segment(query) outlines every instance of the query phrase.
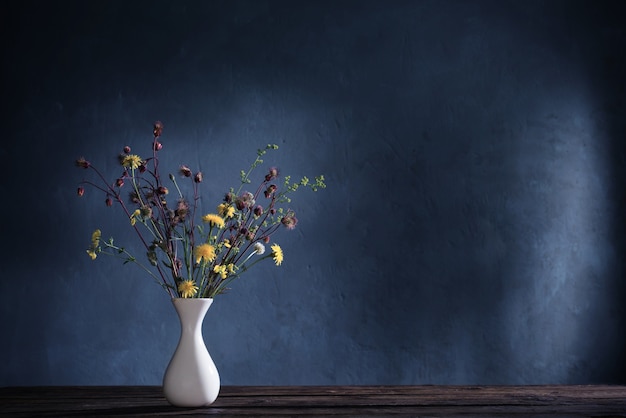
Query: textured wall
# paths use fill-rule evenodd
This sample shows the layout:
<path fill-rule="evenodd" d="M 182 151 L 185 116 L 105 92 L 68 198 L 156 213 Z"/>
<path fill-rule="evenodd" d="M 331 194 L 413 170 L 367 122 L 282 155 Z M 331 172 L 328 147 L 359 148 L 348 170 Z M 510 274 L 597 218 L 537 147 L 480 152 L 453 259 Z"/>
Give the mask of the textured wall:
<path fill-rule="evenodd" d="M 297 230 L 280 235 L 286 261 L 280 268 L 267 264 L 246 275 L 212 305 L 204 326 L 205 338 L 225 384 L 442 384 L 626 383 L 623 241 L 624 72 L 626 39 L 619 17 L 620 2 L 528 1 L 131 1 L 57 2 L 43 6 L 31 1 L 2 6 L 3 63 L 2 224 L 4 247 L 0 269 L 0 384 L 159 384 L 178 337 L 178 322 L 166 294 L 136 268 L 99 259 L 93 262 L 83 253 L 96 226 L 120 241 L 133 239 L 119 211 L 105 207 L 100 195 L 74 196 L 82 174 L 72 164 L 82 154 L 112 174 L 116 169 L 111 159 L 126 143 L 138 150 L 149 145 L 152 121 L 163 120 L 166 164 L 198 166 L 205 174 L 203 207 L 212 210 L 260 146 L 275 141 L 281 149 L 266 161 L 295 176 L 325 173 L 329 187 L 320 193 L 296 195 L 293 205 L 300 219 Z"/>

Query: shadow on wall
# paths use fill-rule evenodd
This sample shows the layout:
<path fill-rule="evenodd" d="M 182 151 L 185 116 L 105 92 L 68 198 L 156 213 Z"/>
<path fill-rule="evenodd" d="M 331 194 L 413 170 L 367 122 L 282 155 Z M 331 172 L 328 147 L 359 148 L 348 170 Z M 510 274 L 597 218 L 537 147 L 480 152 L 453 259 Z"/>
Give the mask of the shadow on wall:
<path fill-rule="evenodd" d="M 353 362 L 338 365 L 351 378 L 393 383 L 491 383 L 500 384 L 575 383 L 624 379 L 623 365 L 613 368 L 624 347 L 624 311 L 618 298 L 624 296 L 623 271 L 618 258 L 624 235 L 612 236 L 614 230 L 624 230 L 610 185 L 623 176 L 623 160 L 611 165 L 611 159 L 625 154 L 613 147 L 622 136 L 623 96 L 600 85 L 597 80 L 618 80 L 624 57 L 612 57 L 617 64 L 610 77 L 594 75 L 586 66 L 589 61 L 605 67 L 607 55 L 620 51 L 623 39 L 608 45 L 597 27 L 585 25 L 587 3 L 579 3 L 556 25 L 549 19 L 531 30 L 515 24 L 517 16 L 501 11 L 512 23 L 504 28 L 494 21 L 480 22 L 499 29 L 498 37 L 480 38 L 477 26 L 458 24 L 443 42 L 450 52 L 432 51 L 433 57 L 420 57 L 425 65 L 436 66 L 438 52 L 446 58 L 438 70 L 420 76 L 420 84 L 438 86 L 436 97 L 423 90 L 421 99 L 407 104 L 390 92 L 385 100 L 394 102 L 393 111 L 362 115 L 363 109 L 355 109 L 353 122 L 368 121 L 353 137 L 371 137 L 368 143 L 355 140 L 344 154 L 338 145 L 336 155 L 347 155 L 341 163 L 351 168 L 340 181 L 344 193 L 357 198 L 345 206 L 346 234 L 338 239 L 338 248 L 354 248 L 355 259 L 336 252 L 334 265 L 345 266 L 338 276 L 346 276 L 359 265 L 361 289 L 350 289 L 353 304 L 347 306 L 342 327 L 355 330 L 349 341 L 367 371 L 355 376 Z M 353 188 L 360 181 L 368 183 L 372 196 L 367 199 Z M 557 6 L 546 5 L 548 15 L 561 16 Z M 412 118 L 402 118 L 407 105 L 412 105 Z M 383 218 L 380 224 L 373 220 L 372 209 Z M 622 107 L 606 108 L 605 100 Z M 357 204 L 381 200 L 380 205 Z"/>
<path fill-rule="evenodd" d="M 509 358 L 512 374 L 504 380 L 523 384 L 542 383 L 621 383 L 625 379 L 623 354 L 626 347 L 623 331 L 626 325 L 626 311 L 622 308 L 624 297 L 624 270 L 620 255 L 624 250 L 623 188 L 624 170 L 624 58 L 623 47 L 625 40 L 609 1 L 606 9 L 592 7 L 590 3 L 579 2 L 565 13 L 561 32 L 550 41 L 553 65 L 568 68 L 568 72 L 554 71 L 554 82 L 542 87 L 538 101 L 529 110 L 528 124 L 515 135 L 516 150 L 515 167 L 519 178 L 514 188 L 521 192 L 511 218 L 515 222 L 516 256 L 506 280 L 511 284 L 503 296 L 502 313 L 506 319 L 500 324 L 509 326 L 502 332 L 510 345 Z M 618 82 L 608 86 L 602 82 Z"/>
<path fill-rule="evenodd" d="M 615 13 L 610 1 L 588 11 L 597 27 L 595 32 L 604 35 L 601 44 L 604 45 L 595 61 L 589 61 L 589 77 L 597 81 L 599 93 L 602 99 L 598 108 L 607 115 L 604 126 L 609 146 L 609 156 L 606 160 L 610 168 L 609 194 L 613 206 L 610 220 L 611 226 L 612 257 L 616 260 L 615 266 L 609 288 L 607 305 L 611 307 L 606 318 L 605 324 L 594 321 L 589 326 L 600 326 L 606 332 L 615 332 L 617 342 L 609 347 L 599 340 L 596 344 L 595 351 L 590 351 L 589 355 L 597 355 L 598 352 L 607 351 L 602 369 L 593 378 L 593 382 L 609 381 L 619 383 L 626 383 L 626 335 L 624 331 L 626 327 L 626 266 L 623 255 L 626 251 L 626 89 L 626 50 L 623 46 L 626 42 L 626 35 L 620 13 Z M 603 24 L 609 28 L 603 30 Z"/>

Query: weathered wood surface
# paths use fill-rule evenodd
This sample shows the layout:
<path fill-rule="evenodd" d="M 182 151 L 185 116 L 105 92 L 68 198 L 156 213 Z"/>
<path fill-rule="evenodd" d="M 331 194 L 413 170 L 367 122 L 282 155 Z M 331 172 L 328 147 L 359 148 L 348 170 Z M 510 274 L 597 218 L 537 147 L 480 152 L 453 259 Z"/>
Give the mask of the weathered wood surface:
<path fill-rule="evenodd" d="M 272 386 L 223 386 L 215 404 L 201 408 L 180 408 L 169 405 L 163 396 L 161 386 L 120 386 L 108 387 L 94 386 L 10 387 L 0 388 L 0 415 L 8 417 L 28 417 L 185 416 L 328 416 L 339 415 L 356 417 L 381 416 L 438 417 L 626 417 L 626 386 L 598 385 L 580 386 L 426 386 L 300 386 L 294 387 Z"/>

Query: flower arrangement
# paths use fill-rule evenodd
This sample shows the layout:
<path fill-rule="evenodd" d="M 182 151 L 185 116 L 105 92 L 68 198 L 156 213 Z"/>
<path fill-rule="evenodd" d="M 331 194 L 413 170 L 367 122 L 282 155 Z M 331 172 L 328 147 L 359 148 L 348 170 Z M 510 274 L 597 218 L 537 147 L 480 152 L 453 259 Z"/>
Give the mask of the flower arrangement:
<path fill-rule="evenodd" d="M 200 186 L 204 178 L 200 171 L 194 172 L 184 164 L 178 170 L 179 177 L 191 183 L 192 197 L 188 198 L 182 193 L 175 175 L 168 176 L 177 197 L 173 198 L 160 173 L 159 154 L 163 148 L 161 141 L 163 123 L 156 121 L 153 127 L 153 138 L 150 157 L 145 159 L 134 153 L 128 145 L 118 157 L 123 173 L 111 182 L 93 165 L 83 157 L 76 160 L 76 167 L 95 172 L 95 180 L 83 179 L 77 190 L 78 197 L 85 195 L 85 186 L 91 186 L 104 193 L 106 207 L 119 204 L 129 225 L 135 232 L 145 250 L 147 263 L 142 263 L 124 247 L 120 246 L 111 238 L 103 241 L 100 229 L 93 231 L 87 253 L 93 261 L 101 254 L 122 258 L 125 263 L 136 263 L 173 297 L 191 298 L 195 297 L 212 298 L 227 291 L 229 283 L 260 261 L 272 258 L 276 266 L 280 266 L 284 258 L 283 249 L 273 241 L 268 252 L 266 248 L 279 228 L 294 229 L 298 222 L 294 211 L 281 206 L 291 201 L 289 195 L 300 188 L 308 188 L 313 191 L 326 187 L 323 176 L 317 176 L 313 182 L 303 176 L 299 182 L 291 182 L 290 176 L 283 177 L 281 188 L 278 184 L 279 170 L 275 167 L 270 167 L 252 193 L 246 189 L 251 183 L 251 176 L 257 167 L 263 163 L 263 156 L 269 151 L 278 149 L 277 145 L 268 144 L 264 149 L 257 150 L 257 156 L 248 169 L 240 171 L 240 188 L 227 191 L 213 213 L 199 214 Z"/>

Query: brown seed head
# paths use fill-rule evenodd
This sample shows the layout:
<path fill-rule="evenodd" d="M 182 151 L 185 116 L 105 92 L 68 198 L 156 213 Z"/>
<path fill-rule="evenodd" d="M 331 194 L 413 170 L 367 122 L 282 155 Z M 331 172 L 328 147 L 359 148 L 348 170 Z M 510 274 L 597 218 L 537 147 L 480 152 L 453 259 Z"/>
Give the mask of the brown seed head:
<path fill-rule="evenodd" d="M 287 229 L 292 230 L 296 227 L 298 221 L 296 217 L 292 214 L 293 215 L 288 215 L 284 216 L 281 220 L 281 222 Z"/>
<path fill-rule="evenodd" d="M 276 190 L 277 190 L 277 186 L 273 184 L 272 184 L 268 186 L 264 193 L 265 197 L 268 198 L 273 195 Z"/>
<path fill-rule="evenodd" d="M 270 181 L 278 177 L 279 173 L 279 171 L 277 167 L 271 167 L 269 170 L 268 174 L 265 176 L 265 180 L 268 181 Z"/>
<path fill-rule="evenodd" d="M 192 173 L 191 169 L 185 165 L 182 165 L 180 168 L 180 173 L 185 177 L 191 177 Z"/>
<path fill-rule="evenodd" d="M 153 126 L 153 133 L 155 138 L 161 136 L 163 129 L 163 125 L 161 121 L 156 121 Z"/>
<path fill-rule="evenodd" d="M 91 163 L 86 160 L 82 157 L 81 157 L 76 160 L 75 165 L 78 167 L 86 169 L 90 167 Z"/>

